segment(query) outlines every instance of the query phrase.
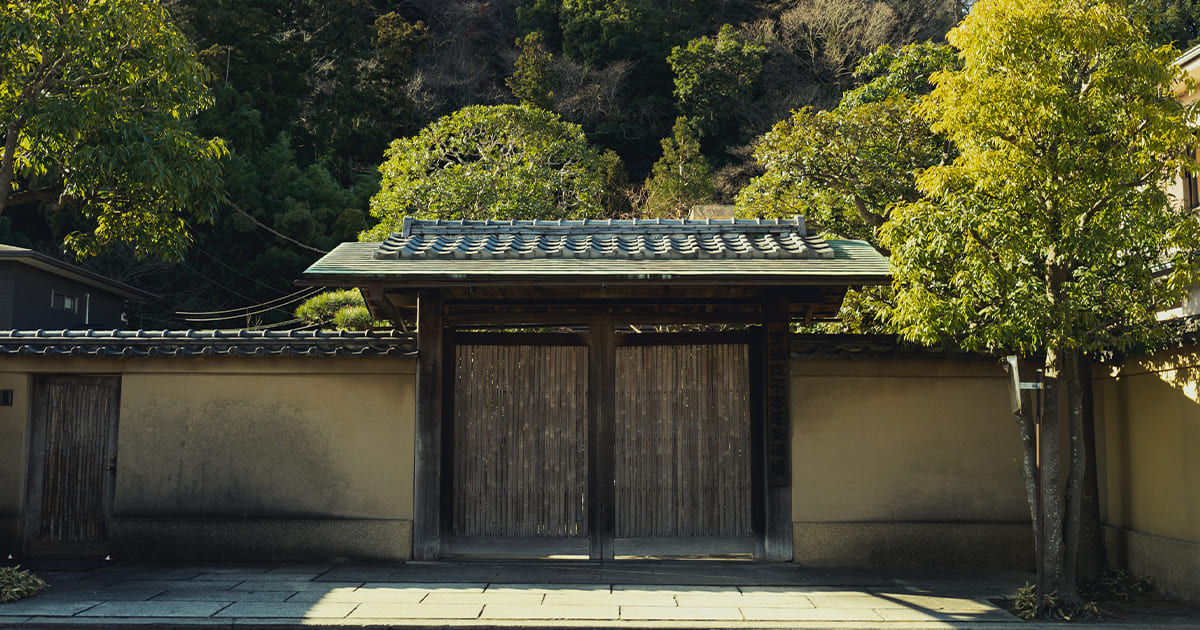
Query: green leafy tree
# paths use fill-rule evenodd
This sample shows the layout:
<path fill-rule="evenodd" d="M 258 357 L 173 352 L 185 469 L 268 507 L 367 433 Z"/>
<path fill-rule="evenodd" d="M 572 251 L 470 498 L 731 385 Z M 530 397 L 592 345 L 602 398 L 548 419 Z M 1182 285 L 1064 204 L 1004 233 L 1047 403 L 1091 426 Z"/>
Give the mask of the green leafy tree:
<path fill-rule="evenodd" d="M 521 104 L 552 111 L 554 105 L 553 90 L 555 79 L 552 64 L 552 55 L 545 49 L 543 35 L 536 30 L 517 40 L 516 44 L 522 53 L 515 63 L 515 72 L 504 81 Z"/>
<path fill-rule="evenodd" d="M 1084 393 L 1086 354 L 1126 348 L 1150 335 L 1156 312 L 1171 304 L 1194 276 L 1191 255 L 1200 245 L 1196 215 L 1173 211 L 1163 189 L 1185 163 L 1182 148 L 1196 145 L 1188 112 L 1172 98 L 1171 83 L 1182 78 L 1172 65 L 1175 49 L 1148 44 L 1146 26 L 1130 19 L 1124 3 L 1101 0 L 983 0 L 947 38 L 963 57 L 963 68 L 936 74 L 936 87 L 922 107 L 937 132 L 948 135 L 961 153 L 954 162 L 925 170 L 917 182 L 924 199 L 894 209 L 881 240 L 891 248 L 896 294 L 895 320 L 909 339 L 930 343 L 949 341 L 967 348 L 1044 358 L 1045 387 L 1042 419 L 1046 588 L 1075 603 L 1083 476 L 1088 457 Z M 1036 494 L 1031 420 L 1023 421 L 1027 493 Z M 1068 423 L 1069 448 L 1062 448 L 1058 437 L 1063 416 Z M 1171 263 L 1163 278 L 1155 279 L 1162 264 Z M 1059 491 L 1066 459 L 1065 491 Z"/>
<path fill-rule="evenodd" d="M 765 173 L 751 181 L 737 196 L 738 211 L 751 216 L 790 216 L 802 213 L 827 233 L 837 236 L 864 239 L 878 246 L 877 231 L 887 222 L 895 204 L 920 200 L 915 178 L 921 170 L 953 158 L 953 150 L 943 137 L 929 130 L 928 123 L 914 109 L 917 96 L 931 88 L 928 79 L 932 72 L 955 64 L 955 55 L 947 47 L 930 44 L 913 44 L 898 51 L 885 45 L 862 61 L 855 75 L 867 83 L 844 94 L 838 108 L 818 112 L 807 108 L 776 124 L 755 149 L 754 156 Z"/>
<path fill-rule="evenodd" d="M 646 200 L 641 210 L 643 215 L 664 218 L 686 216 L 691 206 L 711 202 L 715 192 L 711 179 L 712 169 L 701 152 L 699 133 L 693 123 L 683 116 L 676 120 L 672 136 L 662 140 L 663 155 L 653 166 L 650 178 L 645 182 Z"/>
<path fill-rule="evenodd" d="M 83 3 L 66 0 L 33 0 L 7 4 L 0 16 L 0 124 L 5 138 L 0 164 L 0 212 L 13 205 L 34 201 L 51 203 L 55 209 L 72 208 L 81 214 L 91 229 L 70 234 L 65 244 L 79 256 L 93 255 L 117 243 L 130 243 L 138 258 L 153 255 L 180 258 L 190 239 L 188 221 L 210 221 L 217 204 L 224 144 L 218 139 L 202 138 L 190 131 L 186 119 L 210 104 L 205 71 L 188 42 L 158 3 L 123 0 Z"/>
<path fill-rule="evenodd" d="M 599 201 L 605 189 L 598 155 L 578 126 L 564 122 L 553 113 L 527 106 L 500 105 L 468 107 L 432 123 L 415 136 L 393 141 L 380 168 L 382 176 L 381 190 L 371 201 L 371 214 L 380 219 L 378 226 L 361 234 L 362 240 L 378 240 L 399 229 L 403 218 L 408 215 L 430 218 L 463 219 L 505 218 L 524 219 L 579 218 L 603 214 Z"/>
<path fill-rule="evenodd" d="M 700 37 L 692 40 L 685 46 L 675 47 L 667 59 L 674 73 L 675 96 L 682 114 L 700 124 L 707 130 L 715 130 L 732 114 L 740 111 L 748 106 L 756 80 L 762 68 L 762 59 L 768 50 L 764 47 L 747 41 L 731 26 L 727 24 L 722 26 L 716 38 Z"/>

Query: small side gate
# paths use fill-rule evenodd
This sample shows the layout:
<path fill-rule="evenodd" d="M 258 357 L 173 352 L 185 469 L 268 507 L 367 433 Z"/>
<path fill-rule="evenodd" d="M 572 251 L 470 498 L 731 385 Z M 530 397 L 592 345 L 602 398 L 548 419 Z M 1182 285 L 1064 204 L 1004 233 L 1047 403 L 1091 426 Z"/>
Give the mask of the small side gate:
<path fill-rule="evenodd" d="M 120 376 L 47 375 L 34 378 L 34 403 L 25 527 L 26 552 L 32 555 L 102 555 L 107 549 L 114 488 L 120 384 Z"/>
<path fill-rule="evenodd" d="M 732 554 L 749 555 L 755 551 L 752 511 L 755 505 L 752 456 L 751 334 L 615 334 L 608 352 L 594 352 L 584 334 L 456 333 L 453 348 L 453 392 L 446 424 L 449 465 L 443 466 L 450 513 L 443 516 L 450 529 L 445 551 L 451 554 L 574 555 L 659 556 Z M 613 365 L 608 379 L 603 365 L 605 353 Z"/>

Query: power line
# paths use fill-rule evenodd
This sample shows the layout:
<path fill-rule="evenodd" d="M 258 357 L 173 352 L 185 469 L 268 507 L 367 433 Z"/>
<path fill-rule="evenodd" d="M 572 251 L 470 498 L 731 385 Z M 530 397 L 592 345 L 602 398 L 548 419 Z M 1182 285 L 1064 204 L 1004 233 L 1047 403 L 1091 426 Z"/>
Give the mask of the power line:
<path fill-rule="evenodd" d="M 274 287 L 262 282 L 260 278 L 254 278 L 244 273 L 222 261 L 206 251 L 204 248 L 197 248 L 200 252 L 219 265 L 248 280 L 256 284 L 260 284 L 266 288 L 282 295 L 285 293 Z"/>
<path fill-rule="evenodd" d="M 266 225 L 246 211 L 235 204 L 227 197 L 223 200 L 245 217 L 251 220 L 254 224 L 278 237 L 283 239 L 305 249 L 322 254 L 326 254 L 329 252 L 305 244 L 295 239 L 281 233 Z"/>
<path fill-rule="evenodd" d="M 264 302 L 254 304 L 225 310 L 202 312 L 188 312 L 176 311 L 174 315 L 184 315 L 205 316 L 226 314 L 257 309 L 287 300 L 303 293 L 314 294 L 321 291 L 322 287 L 307 287 L 296 291 L 290 294 Z"/>
<path fill-rule="evenodd" d="M 280 307 L 304 300 L 321 290 L 318 286 L 313 288 L 317 291 L 309 291 L 307 295 L 302 294 L 292 294 L 297 296 L 292 299 L 273 306 L 267 306 L 265 303 L 257 306 L 265 307 L 259 310 L 241 313 L 224 317 L 188 318 L 183 318 L 184 321 L 199 322 L 224 321 L 257 315 L 271 311 L 278 311 L 290 314 L 288 311 L 282 311 Z"/>

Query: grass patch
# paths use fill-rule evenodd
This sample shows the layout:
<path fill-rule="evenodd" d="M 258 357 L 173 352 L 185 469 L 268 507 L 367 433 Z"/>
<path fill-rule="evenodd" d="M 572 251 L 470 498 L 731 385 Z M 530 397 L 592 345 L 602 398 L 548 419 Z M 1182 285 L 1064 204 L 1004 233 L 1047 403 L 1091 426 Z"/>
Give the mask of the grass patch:
<path fill-rule="evenodd" d="M 35 595 L 47 587 L 46 582 L 31 573 L 18 567 L 0 567 L 0 603 L 12 602 Z"/>

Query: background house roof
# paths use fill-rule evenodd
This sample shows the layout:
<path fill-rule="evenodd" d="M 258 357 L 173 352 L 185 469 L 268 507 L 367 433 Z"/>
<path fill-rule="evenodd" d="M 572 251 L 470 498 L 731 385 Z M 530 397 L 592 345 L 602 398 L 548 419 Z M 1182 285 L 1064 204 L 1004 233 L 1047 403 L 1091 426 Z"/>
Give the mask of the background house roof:
<path fill-rule="evenodd" d="M 46 272 L 110 292 L 126 299 L 145 302 L 157 298 L 155 294 L 133 287 L 71 264 L 53 258 L 29 249 L 0 244 L 0 261 L 11 261 L 27 265 Z"/>
<path fill-rule="evenodd" d="M 302 273 L 301 284 L 341 284 L 361 287 L 365 282 L 412 286 L 497 281 L 577 283 L 582 280 L 607 281 L 739 281 L 769 284 L 880 284 L 890 281 L 887 259 L 863 241 L 829 241 L 807 234 L 803 218 L 764 220 L 731 219 L 717 220 L 444 221 L 405 220 L 404 229 L 381 243 L 343 243 Z"/>
<path fill-rule="evenodd" d="M 114 330 L 110 331 L 78 330 L 40 331 L 0 331 L 0 356 L 81 357 L 119 358 L 132 357 L 416 357 L 416 344 L 413 336 L 393 331 L 306 331 L 186 330 L 140 331 Z"/>

